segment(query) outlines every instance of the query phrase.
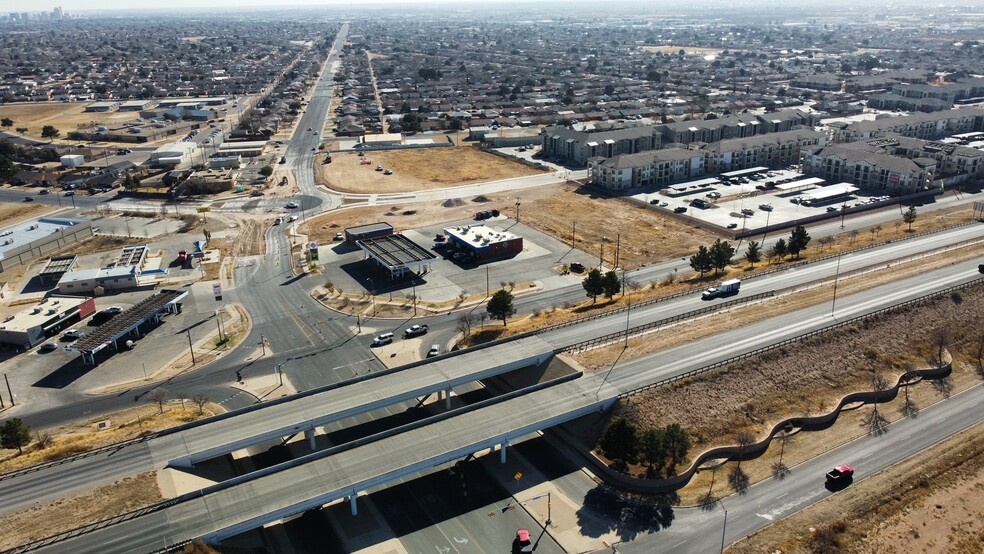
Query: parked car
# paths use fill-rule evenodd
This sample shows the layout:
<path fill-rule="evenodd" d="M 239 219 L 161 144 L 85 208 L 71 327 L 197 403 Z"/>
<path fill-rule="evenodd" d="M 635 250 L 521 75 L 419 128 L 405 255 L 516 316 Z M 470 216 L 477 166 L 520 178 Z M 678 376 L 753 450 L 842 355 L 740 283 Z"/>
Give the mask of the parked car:
<path fill-rule="evenodd" d="M 706 194 L 707 199 L 708 198 L 717 199 L 722 197 L 721 193 L 716 191 L 712 191 Z"/>
<path fill-rule="evenodd" d="M 393 173 L 393 171 L 389 169 L 385 169 L 383 172 L 384 175 L 392 175 Z"/>
<path fill-rule="evenodd" d="M 741 210 L 742 215 L 750 216 L 754 215 L 755 211 L 749 208 L 745 208 Z"/>
<path fill-rule="evenodd" d="M 285 207 L 289 209 L 294 209 L 298 207 L 298 205 L 297 203 L 293 201 L 289 201 L 286 205 Z"/>
<path fill-rule="evenodd" d="M 732 222 L 727 225 L 728 230 L 729 229 L 735 229 L 738 225 L 737 223 L 733 222 Z"/>
<path fill-rule="evenodd" d="M 63 334 L 63 338 L 66 340 L 72 340 L 72 341 L 80 339 L 84 334 L 75 329 L 70 329 Z"/>
<path fill-rule="evenodd" d="M 529 530 L 525 529 L 519 529 L 514 543 L 513 551 L 520 553 L 533 553 L 533 545 Z"/>
<path fill-rule="evenodd" d="M 570 271 L 577 273 L 582 273 L 585 269 L 584 265 L 578 262 L 572 262 L 569 266 Z"/>
<path fill-rule="evenodd" d="M 339 232 L 337 233 L 336 233 L 333 239 L 335 241 L 344 241 L 345 237 L 344 237 L 343 233 Z"/>
<path fill-rule="evenodd" d="M 428 330 L 428 325 L 413 325 L 404 330 L 404 338 L 410 338 L 427 334 Z"/>
<path fill-rule="evenodd" d="M 110 306 L 102 310 L 101 313 L 108 315 L 116 315 L 120 314 L 123 310 L 120 306 L 114 306 Z"/>
<path fill-rule="evenodd" d="M 51 352 L 57 349 L 57 345 L 54 343 L 48 342 L 50 343 L 45 343 L 40 347 L 38 351 L 42 353 L 46 353 Z"/>
<path fill-rule="evenodd" d="M 684 213 L 687 211 L 687 207 L 683 206 L 678 206 L 673 209 L 674 214 L 675 213 Z"/>
<path fill-rule="evenodd" d="M 763 210 L 764 211 L 772 211 L 773 209 L 772 205 L 767 203 L 764 203 L 759 205 L 759 209 Z"/>

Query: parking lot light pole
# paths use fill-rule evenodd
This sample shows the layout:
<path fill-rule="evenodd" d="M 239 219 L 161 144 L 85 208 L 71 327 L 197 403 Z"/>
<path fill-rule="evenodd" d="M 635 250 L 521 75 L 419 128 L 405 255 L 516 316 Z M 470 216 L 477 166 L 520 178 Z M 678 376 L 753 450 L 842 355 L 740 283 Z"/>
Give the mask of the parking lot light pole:
<path fill-rule="evenodd" d="M 520 205 L 521 203 L 518 197 L 515 203 L 516 211 L 516 220 L 518 224 L 520 221 Z"/>
<path fill-rule="evenodd" d="M 374 297 L 374 289 L 375 289 L 373 281 L 371 277 L 366 277 L 370 285 L 370 291 L 369 289 L 371 302 L 372 317 L 374 317 L 376 312 L 375 308 Z"/>

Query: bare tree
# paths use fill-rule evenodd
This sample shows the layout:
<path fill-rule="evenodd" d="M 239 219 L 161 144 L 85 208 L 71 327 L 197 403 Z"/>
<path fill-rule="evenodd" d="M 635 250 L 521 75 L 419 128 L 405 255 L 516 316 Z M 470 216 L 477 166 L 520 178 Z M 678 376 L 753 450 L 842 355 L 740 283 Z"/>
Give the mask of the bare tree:
<path fill-rule="evenodd" d="M 900 407 L 900 412 L 904 417 L 913 418 L 917 417 L 920 409 L 916 402 L 910 398 L 909 391 L 911 372 L 907 371 L 903 377 L 904 382 L 903 385 L 904 397 L 902 405 Z"/>
<path fill-rule="evenodd" d="M 984 333 L 978 338 L 978 344 L 976 360 L 976 364 L 975 371 L 982 380 L 984 380 Z"/>
<path fill-rule="evenodd" d="M 193 401 L 196 405 L 198 409 L 198 415 L 204 414 L 204 405 L 209 401 L 209 397 L 204 393 L 199 393 L 193 397 Z"/>
<path fill-rule="evenodd" d="M 862 418 L 862 425 L 868 429 L 869 435 L 874 436 L 880 436 L 887 432 L 888 420 L 878 412 L 878 400 L 876 399 L 871 404 L 871 410 L 867 415 Z M 874 369 L 871 374 L 871 386 L 873 392 L 879 393 L 887 389 L 887 383 L 884 377 Z"/>
<path fill-rule="evenodd" d="M 720 467 L 716 465 L 711 469 L 712 475 L 709 487 L 707 493 L 701 496 L 698 502 L 701 509 L 706 511 L 713 509 L 713 505 L 719 500 L 718 496 L 713 493 L 713 487 L 715 483 L 716 472 Z"/>
<path fill-rule="evenodd" d="M 48 447 L 51 443 L 52 438 L 50 433 L 46 432 L 36 431 L 35 438 L 38 449 L 44 449 Z"/>
<path fill-rule="evenodd" d="M 167 401 L 167 389 L 159 388 L 154 390 L 150 397 L 150 401 L 156 403 L 159 408 L 159 414 L 163 414 L 163 409 L 164 405 Z"/>
<path fill-rule="evenodd" d="M 944 325 L 934 331 L 933 336 L 933 343 L 936 349 L 936 354 L 934 362 L 936 363 L 938 368 L 942 368 L 944 364 L 944 353 L 949 345 L 950 335 L 948 326 Z"/>
<path fill-rule="evenodd" d="M 736 467 L 730 473 L 728 477 L 729 483 L 734 490 L 739 494 L 745 494 L 750 484 L 750 479 L 745 471 L 741 469 L 741 464 L 745 448 L 749 445 L 753 443 L 755 439 L 754 435 L 748 432 L 741 432 L 736 435 L 736 442 L 739 448 Z"/>
<path fill-rule="evenodd" d="M 469 337 L 471 332 L 472 318 L 467 314 L 463 314 L 458 317 L 457 322 L 457 329 L 462 332 L 465 338 Z"/>
<path fill-rule="evenodd" d="M 834 238 L 830 236 L 820 237 L 817 241 L 821 248 L 820 251 L 822 253 L 826 247 L 834 242 Z"/>
<path fill-rule="evenodd" d="M 778 440 L 780 444 L 780 453 L 778 461 L 772 464 L 773 476 L 780 480 L 784 479 L 791 471 L 784 463 L 783 459 L 785 447 L 792 437 L 791 432 L 791 426 L 788 426 L 775 436 L 775 440 Z"/>
<path fill-rule="evenodd" d="M 948 374 L 947 376 L 931 380 L 933 388 L 944 398 L 950 398 L 953 392 L 953 382 L 951 377 Z"/>
<path fill-rule="evenodd" d="M 856 229 L 853 229 L 849 234 L 850 241 L 851 245 L 857 238 L 860 233 L 860 231 Z"/>

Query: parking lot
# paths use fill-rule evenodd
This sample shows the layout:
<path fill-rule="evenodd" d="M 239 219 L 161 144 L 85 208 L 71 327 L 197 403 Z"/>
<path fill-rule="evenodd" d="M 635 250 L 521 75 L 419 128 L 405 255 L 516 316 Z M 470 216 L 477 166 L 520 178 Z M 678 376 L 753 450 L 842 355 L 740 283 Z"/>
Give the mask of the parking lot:
<path fill-rule="evenodd" d="M 810 196 L 822 196 L 839 185 L 818 186 L 795 171 L 780 170 L 759 173 L 752 176 L 724 181 L 712 178 L 674 185 L 654 192 L 636 194 L 632 197 L 648 203 L 658 210 L 664 210 L 738 232 L 749 229 L 761 229 L 819 215 L 829 214 L 835 218 L 845 206 L 849 208 L 890 203 L 891 196 L 866 194 L 860 191 L 837 195 L 821 200 L 812 201 Z M 781 190 L 782 184 L 793 184 L 793 190 Z"/>

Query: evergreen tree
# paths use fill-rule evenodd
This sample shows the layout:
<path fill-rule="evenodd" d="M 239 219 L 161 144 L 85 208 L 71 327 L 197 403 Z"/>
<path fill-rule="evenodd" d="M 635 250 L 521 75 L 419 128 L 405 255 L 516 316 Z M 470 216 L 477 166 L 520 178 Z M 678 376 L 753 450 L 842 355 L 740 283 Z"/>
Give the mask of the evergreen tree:
<path fill-rule="evenodd" d="M 911 231 L 912 224 L 916 221 L 917 217 L 916 207 L 913 205 L 902 215 L 903 222 L 908 225 L 908 231 Z"/>
<path fill-rule="evenodd" d="M 781 261 L 787 253 L 787 245 L 784 239 L 780 238 L 776 242 L 770 249 L 768 254 L 769 258 L 779 258 Z"/>
<path fill-rule="evenodd" d="M 503 289 L 496 292 L 490 299 L 487 305 L 487 313 L 492 318 L 502 320 L 504 327 L 508 318 L 516 313 L 516 309 L 513 305 L 513 295 L 508 291 Z"/>
<path fill-rule="evenodd" d="M 745 255 L 745 259 L 754 267 L 755 264 L 761 261 L 762 254 L 760 244 L 756 241 L 750 241 L 747 249 Z"/>
<path fill-rule="evenodd" d="M 710 253 L 714 269 L 718 272 L 723 271 L 728 264 L 730 264 L 736 250 L 727 242 L 717 239 L 710 249 Z"/>
<path fill-rule="evenodd" d="M 700 273 L 701 279 L 704 275 L 704 274 L 712 270 L 714 267 L 713 259 L 706 246 L 700 246 L 697 253 L 690 258 L 690 266 L 696 271 Z"/>
<path fill-rule="evenodd" d="M 677 465 L 687 458 L 691 442 L 689 435 L 679 424 L 671 424 L 664 429 L 664 441 L 666 452 L 670 459 L 670 471 L 672 473 Z"/>
<path fill-rule="evenodd" d="M 606 297 L 611 300 L 615 294 L 618 294 L 621 290 L 621 283 L 618 276 L 614 270 L 606 272 L 602 279 L 603 291 Z"/>
<path fill-rule="evenodd" d="M 794 228 L 787 244 L 787 249 L 790 254 L 798 258 L 801 252 L 806 249 L 811 238 L 803 225 L 799 225 Z"/>
<path fill-rule="evenodd" d="M 607 427 L 599 445 L 606 456 L 614 460 L 618 460 L 628 462 L 634 461 L 638 448 L 638 435 L 635 425 L 629 421 L 623 418 L 618 418 Z"/>
<path fill-rule="evenodd" d="M 649 429 L 641 434 L 639 441 L 640 445 L 640 452 L 643 458 L 649 466 L 651 470 L 658 472 L 661 470 L 667 454 L 664 438 L 664 431 L 661 429 Z"/>
<path fill-rule="evenodd" d="M 581 283 L 588 296 L 595 302 L 598 295 L 605 292 L 605 288 L 604 279 L 601 272 L 598 268 L 593 268 L 588 273 Z"/>
<path fill-rule="evenodd" d="M 19 453 L 23 453 L 22 448 L 30 443 L 30 428 L 19 418 L 14 417 L 6 421 L 0 429 L 0 446 L 8 449 L 17 448 Z"/>

